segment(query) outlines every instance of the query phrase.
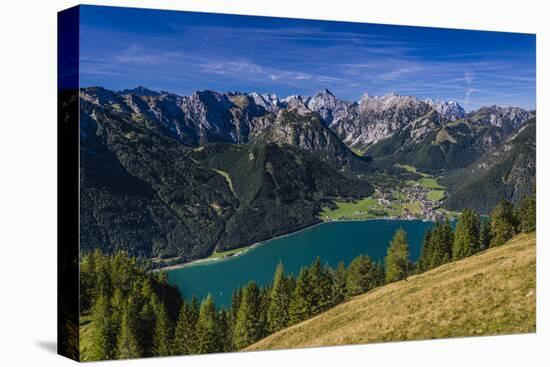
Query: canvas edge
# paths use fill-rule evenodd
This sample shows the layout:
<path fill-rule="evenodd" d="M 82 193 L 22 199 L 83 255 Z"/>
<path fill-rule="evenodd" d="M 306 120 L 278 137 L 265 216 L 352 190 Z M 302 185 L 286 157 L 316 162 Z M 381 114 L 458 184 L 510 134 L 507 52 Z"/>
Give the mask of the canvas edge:
<path fill-rule="evenodd" d="M 80 12 L 79 5 L 57 13 L 57 71 L 58 75 L 57 94 L 57 111 L 58 115 L 57 128 L 57 177 L 58 181 L 57 188 L 57 263 L 57 354 L 80 362 L 79 341 L 79 217 L 79 110 L 78 105 L 79 83 L 79 34 Z"/>

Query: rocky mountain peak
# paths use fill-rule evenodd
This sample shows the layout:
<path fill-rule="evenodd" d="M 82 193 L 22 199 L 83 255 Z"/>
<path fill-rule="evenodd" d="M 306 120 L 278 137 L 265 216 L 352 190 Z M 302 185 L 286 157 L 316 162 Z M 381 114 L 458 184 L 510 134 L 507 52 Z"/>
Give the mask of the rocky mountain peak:
<path fill-rule="evenodd" d="M 123 95 L 132 94 L 140 96 L 143 96 L 152 97 L 160 95 L 160 93 L 156 91 L 154 91 L 143 86 L 140 85 L 132 89 L 125 89 L 119 92 L 119 94 Z"/>
<path fill-rule="evenodd" d="M 248 95 L 254 100 L 255 104 L 262 107 L 266 110 L 270 112 L 276 112 L 281 105 L 281 102 L 277 95 L 272 93 L 268 93 L 258 94 L 257 92 L 253 92 Z"/>
<path fill-rule="evenodd" d="M 464 118 L 466 114 L 464 109 L 455 101 L 451 101 L 435 100 L 428 98 L 428 99 L 423 100 L 442 116 L 443 121 L 453 121 Z"/>
<path fill-rule="evenodd" d="M 484 107 L 472 112 L 466 116 L 467 120 L 478 125 L 488 125 L 501 127 L 505 134 L 508 134 L 520 126 L 525 122 L 535 116 L 533 112 L 517 107 L 502 107 L 494 105 L 489 107 Z"/>
<path fill-rule="evenodd" d="M 346 101 L 339 100 L 332 92 L 327 89 L 324 89 L 316 94 L 307 101 L 307 108 L 319 114 L 322 120 L 327 125 L 335 124 L 339 120 L 348 116 L 352 104 Z"/>
<path fill-rule="evenodd" d="M 327 89 L 323 89 L 315 94 L 314 96 L 309 99 L 308 104 L 309 105 L 320 105 L 318 104 L 327 105 L 335 105 L 337 100 L 337 99 L 334 94 Z"/>
<path fill-rule="evenodd" d="M 360 110 L 363 112 L 372 112 L 379 113 L 386 110 L 399 110 L 421 108 L 425 114 L 428 106 L 426 103 L 413 96 L 402 96 L 394 92 L 381 96 L 371 96 L 367 94 L 364 94 L 359 103 Z"/>

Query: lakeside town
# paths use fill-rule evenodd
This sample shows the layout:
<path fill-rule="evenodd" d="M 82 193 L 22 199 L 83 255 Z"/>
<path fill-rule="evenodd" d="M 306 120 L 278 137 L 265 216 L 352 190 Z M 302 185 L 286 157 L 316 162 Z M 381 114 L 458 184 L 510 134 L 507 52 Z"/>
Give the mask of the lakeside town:
<path fill-rule="evenodd" d="M 442 200 L 445 196 L 445 188 L 438 184 L 436 179 L 428 175 L 424 175 L 419 181 L 407 181 L 404 186 L 398 189 L 392 189 L 376 188 L 372 196 L 355 201 L 336 201 L 336 209 L 325 208 L 319 217 L 324 221 L 349 220 L 384 219 L 416 220 L 420 219 L 428 221 L 440 221 L 455 215 L 441 207 Z"/>

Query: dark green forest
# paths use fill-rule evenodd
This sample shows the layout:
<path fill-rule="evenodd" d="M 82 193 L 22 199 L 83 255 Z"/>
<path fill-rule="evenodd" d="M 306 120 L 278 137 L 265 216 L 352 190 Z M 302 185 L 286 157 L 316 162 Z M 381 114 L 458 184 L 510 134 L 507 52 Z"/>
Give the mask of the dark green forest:
<path fill-rule="evenodd" d="M 465 168 L 457 171 L 442 180 L 442 184 L 449 187 L 450 191 L 443 205 L 450 210 L 461 210 L 465 208 L 470 208 L 487 215 L 501 198 L 505 197 L 515 203 L 534 189 L 536 178 L 536 121 L 533 119 L 525 123 L 524 128 L 513 138 L 513 143 L 505 144 L 488 155 L 483 157 Z"/>
<path fill-rule="evenodd" d="M 465 211 L 459 218 L 454 230 L 449 221 L 438 223 L 426 233 L 418 263 L 411 262 L 406 232 L 398 229 L 390 243 L 383 263 L 375 262 L 366 254 L 357 257 L 346 267 L 342 262 L 335 268 L 322 264 L 319 258 L 309 266 L 303 267 L 297 275 L 286 274 L 282 262 L 276 267 L 272 283 L 262 287 L 252 281 L 242 288 L 234 290 L 231 305 L 228 309 L 216 307 L 213 297 L 209 296 L 201 301 L 195 298 L 183 299 L 178 289 L 167 284 L 165 272 L 145 272 L 144 265 L 123 251 L 113 255 L 104 255 L 98 250 L 83 256 L 80 263 L 81 328 L 88 327 L 88 333 L 81 333 L 81 345 L 89 345 L 90 349 L 81 357 L 85 360 L 121 359 L 140 357 L 226 352 L 240 350 L 272 333 L 321 313 L 353 297 L 388 283 L 405 279 L 409 276 L 423 272 L 449 262 L 473 255 L 487 248 L 501 245 L 520 232 L 533 232 L 536 228 L 536 202 L 534 192 L 515 205 L 504 199 L 497 204 L 488 219 L 481 219 L 479 214 L 473 211 Z"/>
<path fill-rule="evenodd" d="M 213 143 L 192 149 L 169 137 L 162 128 L 145 119 L 127 121 L 121 116 L 82 102 L 80 169 L 81 251 L 90 252 L 99 247 L 104 253 L 116 253 L 119 249 L 137 257 L 177 257 L 183 262 L 206 257 L 215 252 L 240 247 L 288 233 L 319 222 L 318 214 L 322 207 L 330 205 L 336 197 L 359 198 L 371 195 L 374 189 L 366 180 L 348 176 L 311 153 L 293 146 L 260 141 L 245 145 Z M 363 158 L 355 157 L 346 147 L 338 146 L 364 165 Z M 92 110 L 98 116 L 97 121 L 91 118 Z"/>

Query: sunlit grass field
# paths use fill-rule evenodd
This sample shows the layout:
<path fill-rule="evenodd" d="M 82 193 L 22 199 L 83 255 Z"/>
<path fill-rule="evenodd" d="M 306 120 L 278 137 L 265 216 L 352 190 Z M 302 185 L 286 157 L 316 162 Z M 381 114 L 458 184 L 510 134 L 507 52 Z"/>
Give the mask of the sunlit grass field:
<path fill-rule="evenodd" d="M 518 235 L 503 246 L 491 249 L 465 259 L 444 265 L 422 274 L 410 277 L 407 281 L 393 283 L 356 297 L 322 314 L 274 334 L 247 348 L 251 350 L 293 348 L 439 338 L 536 332 L 536 280 L 535 233 Z"/>

